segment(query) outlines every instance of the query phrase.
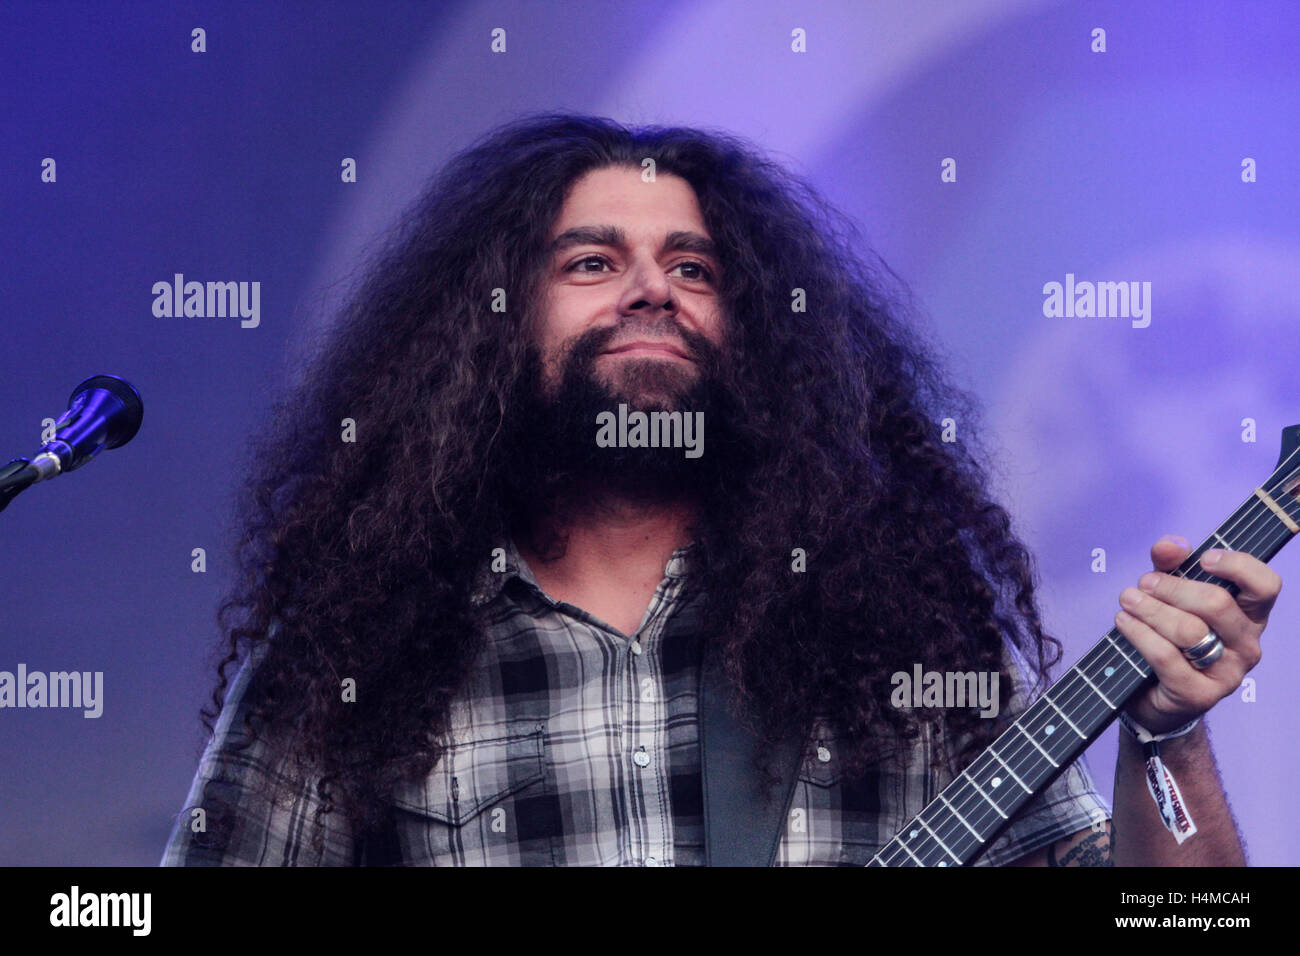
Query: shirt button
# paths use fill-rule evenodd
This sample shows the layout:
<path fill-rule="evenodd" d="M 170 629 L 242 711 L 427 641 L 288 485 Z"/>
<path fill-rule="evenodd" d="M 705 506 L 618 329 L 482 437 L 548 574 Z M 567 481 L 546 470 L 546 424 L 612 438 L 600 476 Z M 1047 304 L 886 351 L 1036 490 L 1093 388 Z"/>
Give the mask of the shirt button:
<path fill-rule="evenodd" d="M 650 757 L 643 746 L 637 750 L 633 756 L 633 760 L 638 766 L 643 767 L 647 766 L 650 762 Z"/>
<path fill-rule="evenodd" d="M 648 857 L 645 861 L 644 866 L 656 867 L 660 865 L 656 858 Z"/>
<path fill-rule="evenodd" d="M 638 640 L 633 640 L 630 646 L 632 653 L 638 656 L 642 654 L 643 650 Z"/>

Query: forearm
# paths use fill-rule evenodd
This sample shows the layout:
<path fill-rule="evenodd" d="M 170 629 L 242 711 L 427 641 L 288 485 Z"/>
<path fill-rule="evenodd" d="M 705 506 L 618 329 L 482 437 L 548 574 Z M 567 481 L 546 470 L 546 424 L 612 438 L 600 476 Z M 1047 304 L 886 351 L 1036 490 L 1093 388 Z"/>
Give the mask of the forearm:
<path fill-rule="evenodd" d="M 1114 794 L 1113 835 L 1113 857 L 1115 866 L 1246 866 L 1244 848 L 1231 815 L 1214 760 L 1204 718 L 1191 733 L 1160 743 L 1160 757 L 1178 786 L 1197 831 L 1180 845 L 1164 825 L 1146 784 L 1146 767 L 1141 745 L 1125 730 L 1120 730 Z"/>

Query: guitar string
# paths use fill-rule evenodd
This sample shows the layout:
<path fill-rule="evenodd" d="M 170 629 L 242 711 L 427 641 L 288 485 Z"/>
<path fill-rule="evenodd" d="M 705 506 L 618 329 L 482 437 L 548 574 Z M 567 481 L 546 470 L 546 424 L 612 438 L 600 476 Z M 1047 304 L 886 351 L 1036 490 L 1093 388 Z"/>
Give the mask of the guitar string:
<path fill-rule="evenodd" d="M 1103 695 L 1107 691 L 1119 698 L 1118 689 L 1131 682 L 1130 668 L 1121 662 L 1123 657 L 1140 656 L 1130 642 L 1125 641 L 1133 655 L 1104 638 L 1086 653 L 1065 675 L 1061 689 L 1056 696 L 1046 693 L 1029 705 L 1016 721 L 1020 729 L 1008 728 L 1015 739 L 1009 755 L 1012 760 L 1023 765 L 1025 753 L 1036 763 L 1040 762 L 1034 740 L 1050 753 L 1050 739 L 1037 740 L 1042 728 L 1057 721 L 1049 709 L 1055 705 L 1071 712 L 1078 711 L 1076 719 L 1088 726 L 1115 713 L 1079 673 L 1091 678 Z M 982 830 L 991 819 L 990 810 L 994 804 L 973 788 L 959 779 L 959 788 L 965 794 L 956 794 L 959 814 L 963 810 Z M 1258 517 L 1268 518 L 1270 514 L 1248 511 L 1246 515 L 1234 522 L 1225 532 L 1229 537 L 1239 535 L 1244 521 L 1249 532 L 1234 547 L 1235 551 L 1245 542 L 1250 549 L 1269 538 L 1270 526 L 1276 534 L 1277 526 L 1265 525 L 1261 539 Z M 1100 666 L 1111 661 L 1123 668 L 1120 681 L 1108 682 Z M 952 842 L 970 843 L 963 825 L 949 827 L 961 840 L 954 838 Z M 1204 580 L 1214 576 L 1202 571 L 1183 576 L 1195 580 Z M 966 772 L 972 777 L 982 771 L 974 764 Z M 1286 532 L 1274 540 L 1285 541 L 1291 534 Z M 1114 628 L 1116 638 L 1123 639 L 1123 633 Z M 1047 707 L 1041 706 L 1043 697 L 1047 697 Z M 1082 698 L 1087 707 L 1081 708 L 1078 701 Z M 944 832 L 942 825 L 938 833 L 941 840 Z M 977 808 L 978 814 L 971 809 L 972 804 Z"/>
<path fill-rule="evenodd" d="M 1016 726 L 1009 727 L 1006 733 L 1015 735 L 1016 747 L 1008 756 L 1016 762 L 1023 763 L 1023 754 L 1028 753 L 1032 756 L 1037 749 L 1032 742 L 1027 747 L 1022 743 L 1020 738 L 1028 735 L 1028 730 L 1022 722 L 1030 716 L 1030 711 L 1046 697 L 1054 704 L 1058 699 L 1068 708 L 1072 710 L 1078 705 L 1079 694 L 1084 694 L 1087 701 L 1091 704 L 1099 705 L 1098 711 L 1090 710 L 1084 719 L 1085 724 L 1090 724 L 1099 712 L 1103 714 L 1114 713 L 1095 692 L 1089 693 L 1086 683 L 1074 672 L 1076 667 L 1086 673 L 1088 669 L 1106 659 L 1108 655 L 1118 654 L 1123 652 L 1114 648 L 1108 648 L 1108 643 L 1105 638 L 1093 647 L 1077 664 L 1072 666 L 1066 677 L 1061 680 L 1066 686 L 1062 688 L 1072 692 L 1068 698 L 1052 698 L 1047 692 L 1031 703 L 1014 723 L 1021 727 L 1019 733 Z M 977 759 L 977 761 L 967 768 L 963 776 L 967 776 L 971 779 L 972 783 L 961 782 L 960 775 L 955 782 L 959 782 L 959 789 L 968 790 L 975 790 L 966 797 L 962 797 L 957 794 L 953 794 L 960 802 L 960 807 L 952 808 L 964 818 L 969 814 L 968 823 L 971 818 L 982 827 L 990 818 L 989 809 L 996 805 L 991 799 L 982 794 L 972 785 L 975 777 L 982 772 L 976 768 L 981 761 Z M 932 831 L 932 836 L 928 839 L 933 839 L 936 845 L 941 849 L 950 842 L 955 845 L 969 844 L 974 835 L 968 836 L 969 831 L 965 829 L 965 825 L 957 821 L 949 827 L 956 835 L 948 834 L 949 840 L 940 845 L 939 841 L 943 835 L 942 830 L 945 824 L 939 823 L 940 831 Z M 1247 538 L 1243 538 L 1243 542 L 1248 541 L 1253 545 L 1259 542 L 1253 536 L 1258 524 L 1253 513 L 1248 511 L 1248 516 L 1237 520 L 1227 531 L 1227 536 L 1236 536 L 1242 521 L 1248 520 L 1251 533 Z M 1257 499 L 1249 499 L 1236 510 L 1240 511 L 1248 505 L 1264 504 Z M 926 807 L 913 820 L 918 818 L 929 827 L 929 822 L 923 819 Z M 974 804 L 979 810 L 981 814 L 977 817 L 970 809 L 970 804 Z M 911 846 L 921 847 L 927 853 L 929 849 L 922 846 L 928 841 L 923 840 Z M 1266 518 L 1272 515 L 1271 509 L 1265 513 L 1260 511 L 1259 516 Z M 898 851 L 904 852 L 900 833 L 897 838 L 899 843 Z M 1088 663 L 1096 651 L 1101 651 L 1101 655 L 1096 655 L 1099 659 Z M 1050 716 L 1045 708 L 1037 717 Z M 1233 551 L 1240 549 L 1240 542 L 1234 545 Z M 998 749 L 996 743 L 988 749 L 994 751 Z M 1291 533 L 1287 532 L 1280 540 L 1285 540 Z M 1032 799 L 1033 794 L 1029 794 L 1024 800 Z M 1103 683 L 1104 679 L 1098 675 L 1094 675 Z M 943 802 L 936 799 L 931 805 Z M 1181 575 L 1186 578 L 1191 575 Z M 1035 761 L 1041 761 L 1036 756 Z M 1109 688 L 1113 692 L 1115 688 Z M 1121 639 L 1123 634 L 1118 635 Z M 1123 672 L 1127 674 L 1127 669 Z M 963 809 L 967 813 L 962 813 Z M 1077 689 L 1078 693 L 1074 693 Z"/>
<path fill-rule="evenodd" d="M 1026 752 L 1032 757 L 1038 749 L 1024 721 L 1031 716 L 1030 712 L 1046 698 L 1052 703 L 1059 702 L 1071 710 L 1077 707 L 1080 694 L 1089 704 L 1089 711 L 1083 718 L 1084 724 L 1090 724 L 1100 714 L 1110 714 L 1114 713 L 1096 693 L 1091 691 L 1084 680 L 1075 673 L 1076 668 L 1085 673 L 1090 669 L 1111 655 L 1122 654 L 1122 650 L 1108 646 L 1109 642 L 1104 637 L 1075 665 L 1070 668 L 1066 676 L 1061 679 L 1063 691 L 1069 691 L 1069 697 L 1051 697 L 1049 693 L 1045 693 L 1031 703 L 1006 732 L 1015 738 L 1015 747 L 1006 755 L 1014 762 L 1024 764 L 1023 756 Z M 959 784 L 958 789 L 973 791 L 966 796 L 954 794 L 960 805 L 954 808 L 949 802 L 947 806 L 969 822 L 973 820 L 982 829 L 990 818 L 990 808 L 998 805 L 978 790 L 974 784 L 974 779 L 984 771 L 977 768 L 982 761 L 978 759 L 953 781 Z M 932 839 L 938 849 L 944 850 L 945 845 L 950 851 L 954 845 L 961 847 L 964 852 L 974 837 L 961 821 L 954 821 L 947 824 L 948 840 L 943 840 L 945 823 L 938 823 L 939 830 L 930 830 L 930 836 L 914 844 L 908 844 L 909 847 L 915 847 L 928 854 L 930 848 L 924 845 Z M 1250 534 L 1242 542 L 1250 541 L 1251 546 L 1260 542 L 1253 537 L 1257 527 L 1256 514 L 1248 511 L 1247 516 L 1237 520 L 1226 532 L 1229 537 L 1237 534 L 1242 521 L 1249 521 Z M 939 803 L 947 803 L 937 799 L 921 811 L 912 821 L 919 819 L 929 828 L 929 822 L 924 819 L 925 810 Z M 1003 756 L 996 742 L 980 756 L 987 756 L 990 751 L 998 752 L 999 756 Z M 1257 499 L 1250 499 L 1236 510 L 1240 511 L 1248 505 L 1264 504 Z M 907 853 L 903 848 L 902 831 L 894 838 L 899 842 L 898 852 Z M 1051 717 L 1046 708 L 1040 708 L 1041 712 L 1036 717 Z M 1259 516 L 1266 519 L 1274 514 L 1269 510 L 1265 512 L 1258 512 Z M 1105 679 L 1099 674 L 1095 674 L 1101 684 L 1105 685 Z M 978 816 L 969 808 L 972 804 L 980 811 Z M 1026 737 L 1031 741 L 1027 746 L 1022 742 L 1021 737 Z M 1291 534 L 1287 531 L 1280 540 L 1284 541 Z M 967 776 L 971 782 L 963 782 L 960 776 Z M 1237 542 L 1232 550 L 1239 550 L 1241 544 Z M 1025 797 L 1025 802 L 1032 798 L 1033 793 Z M 1034 757 L 1035 762 L 1041 762 L 1042 757 Z M 1128 667 L 1122 672 L 1127 675 Z M 1092 657 L 1098 658 L 1088 663 Z M 1180 575 L 1184 577 L 1193 577 L 1190 575 Z M 994 815 L 1000 816 L 995 809 Z M 1107 688 L 1114 692 L 1115 688 Z M 1123 638 L 1122 632 L 1118 637 Z M 985 766 L 984 770 L 991 769 Z"/>
<path fill-rule="evenodd" d="M 986 830 L 985 824 L 991 820 L 996 824 L 996 818 L 1002 816 L 996 811 L 1002 809 L 991 798 L 981 793 L 973 782 L 981 772 L 977 767 L 992 751 L 1016 764 L 1024 764 L 1023 755 L 1027 753 L 1031 755 L 1038 751 L 1028 728 L 1020 722 L 1030 716 L 1030 712 L 1046 698 L 1049 702 L 1048 707 L 1056 703 L 1064 711 L 1073 713 L 1081 696 L 1087 701 L 1098 706 L 1096 710 L 1090 709 L 1084 717 L 1084 723 L 1090 726 L 1098 715 L 1115 713 L 1087 684 L 1075 670 L 1088 674 L 1088 669 L 1113 655 L 1128 656 L 1121 647 L 1111 646 L 1109 630 L 1106 636 L 1096 644 L 1075 664 L 1071 666 L 1060 680 L 1063 692 L 1069 692 L 1067 697 L 1049 697 L 1052 687 L 1048 687 L 1041 695 L 1026 706 L 1023 712 L 1001 736 L 1012 735 L 1015 739 L 1014 748 L 1004 755 L 998 747 L 996 741 L 973 763 L 948 784 L 960 783 L 959 789 L 973 791 L 967 796 L 953 794 L 960 804 L 956 807 L 948 806 L 983 834 Z M 1245 508 L 1247 512 L 1226 528 L 1217 529 L 1207 542 L 1222 530 L 1224 539 L 1235 538 L 1240 531 L 1242 523 L 1246 522 L 1246 534 L 1241 541 L 1234 541 L 1232 550 L 1253 550 L 1256 545 L 1267 540 L 1270 545 L 1279 541 L 1284 542 L 1293 534 L 1283 526 L 1281 536 L 1273 541 L 1268 541 L 1270 527 L 1276 534 L 1277 526 L 1269 523 L 1268 519 L 1278 517 L 1256 496 L 1252 496 L 1237 507 L 1234 514 Z M 907 855 L 902 839 L 903 831 L 901 831 L 873 857 L 873 861 L 879 857 L 885 865 L 889 865 L 901 855 Z M 951 849 L 956 845 L 964 845 L 963 850 L 976 838 L 960 821 L 952 821 L 948 828 L 954 832 L 942 843 Z M 933 831 L 922 840 L 908 846 L 920 855 L 931 850 L 925 844 L 933 841 L 935 849 L 943 850 L 943 846 L 938 841 L 943 838 L 943 833 Z M 924 819 L 924 813 L 932 807 L 946 803 L 937 797 L 908 822 L 919 820 L 928 827 L 930 822 Z M 1202 569 L 1178 576 L 1187 579 L 1202 581 L 1214 577 Z M 1099 689 L 1115 689 L 1105 685 L 1105 679 L 1099 675 L 1088 675 L 1090 679 L 1097 676 Z M 1291 453 L 1278 467 L 1277 471 L 1300 453 L 1300 449 Z M 1035 788 L 1034 792 L 1025 797 L 1025 802 L 1033 798 L 1042 788 Z M 1127 643 L 1130 649 L 1137 652 L 1121 633 L 1116 636 Z M 1132 670 L 1127 663 L 1124 670 L 1116 672 L 1128 675 Z M 1263 522 L 1263 538 L 1255 538 L 1260 531 L 1260 518 Z M 1034 761 L 1040 762 L 1044 759 L 1040 754 Z M 1095 653 L 1098 659 L 1088 663 Z M 978 814 L 970 809 L 971 805 L 978 809 Z M 938 824 L 941 832 L 945 824 Z M 1039 716 L 1046 715 L 1048 711 L 1044 710 Z M 1028 738 L 1028 744 L 1020 738 Z M 1199 563 L 1192 567 L 1199 569 Z M 949 788 L 945 786 L 940 792 Z M 1198 576 L 1204 574 L 1204 579 Z"/>
<path fill-rule="evenodd" d="M 1036 763 L 1041 763 L 1044 758 L 1034 755 L 1038 750 L 1033 741 L 1034 739 L 1025 720 L 1031 716 L 1031 712 L 1047 698 L 1050 706 L 1055 703 L 1072 713 L 1077 707 L 1081 695 L 1089 705 L 1089 711 L 1084 715 L 1074 715 L 1081 718 L 1086 725 L 1090 725 L 1098 715 L 1115 713 L 1087 684 L 1075 671 L 1077 669 L 1085 674 L 1095 666 L 1113 655 L 1123 655 L 1123 650 L 1109 646 L 1107 639 L 1103 638 L 1082 657 L 1077 664 L 1073 665 L 1061 680 L 1061 691 L 1068 692 L 1067 696 L 1050 697 L 1050 686 L 1045 693 L 1030 703 L 1023 712 L 1003 734 L 1014 737 L 1014 746 L 1004 754 L 995 741 L 980 757 L 988 757 L 991 751 L 997 752 L 999 756 L 1006 757 L 1012 763 L 1019 764 L 1024 771 L 1024 755 L 1029 754 Z M 931 848 L 926 844 L 933 842 L 936 848 L 944 853 L 945 857 L 949 855 L 948 851 L 958 846 L 963 853 L 969 847 L 974 836 L 960 820 L 936 824 L 938 829 L 932 829 L 929 821 L 924 820 L 924 812 L 937 804 L 945 804 L 969 823 L 974 822 L 972 829 L 985 830 L 986 823 L 992 820 L 996 825 L 997 821 L 991 817 L 1002 816 L 996 810 L 990 811 L 993 807 L 1002 808 L 977 789 L 976 779 L 987 770 L 996 768 L 989 766 L 980 769 L 981 760 L 977 759 L 960 775 L 951 782 L 959 783 L 958 790 L 971 791 L 965 795 L 954 793 L 954 797 L 959 803 L 954 807 L 952 803 L 938 798 L 912 818 L 913 822 L 919 819 L 927 828 L 929 835 L 924 839 L 908 845 L 915 853 L 930 853 Z M 898 853 L 907 854 L 903 848 L 902 831 L 893 839 L 899 844 L 895 852 L 895 859 Z M 1103 689 L 1110 689 L 1113 693 L 1116 688 L 1105 686 L 1105 678 L 1098 674 L 1092 674 Z M 1050 717 L 1047 709 L 1039 707 L 1040 711 L 1035 717 Z M 1036 787 L 1034 792 L 1025 796 L 1025 803 L 1042 789 Z M 1226 533 L 1231 536 L 1237 533 L 1238 522 Z M 1272 516 L 1271 510 L 1259 516 L 1266 518 Z M 1250 523 L 1252 530 L 1257 523 L 1252 516 Z M 1248 539 L 1252 547 L 1259 542 L 1253 539 Z M 1282 536 L 1282 541 L 1290 536 L 1290 531 Z M 1122 673 L 1127 676 L 1129 669 L 1127 665 Z M 957 861 L 960 865 L 960 853 L 956 853 Z M 1232 550 L 1241 549 L 1238 542 Z M 972 804 L 978 811 L 978 816 L 971 808 Z M 969 782 L 961 780 L 963 776 L 967 777 Z M 1044 751 L 1050 752 L 1049 747 L 1043 747 Z M 1021 738 L 1031 741 L 1027 744 Z M 1122 632 L 1117 637 L 1123 639 Z M 1130 642 L 1129 647 L 1136 652 Z M 1094 656 L 1098 659 L 1089 662 Z M 1188 578 L 1192 575 L 1181 575 Z M 912 831 L 919 835 L 920 831 Z M 948 840 L 943 839 L 946 834 Z"/>

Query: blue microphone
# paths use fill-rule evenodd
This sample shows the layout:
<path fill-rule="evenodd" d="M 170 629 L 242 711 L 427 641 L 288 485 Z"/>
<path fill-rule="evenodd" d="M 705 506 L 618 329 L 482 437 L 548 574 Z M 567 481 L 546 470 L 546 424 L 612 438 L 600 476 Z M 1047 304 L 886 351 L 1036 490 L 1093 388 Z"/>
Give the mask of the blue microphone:
<path fill-rule="evenodd" d="M 54 437 L 41 448 L 29 465 L 36 471 L 34 481 L 46 480 L 81 467 L 104 450 L 119 447 L 132 439 L 138 431 L 143 418 L 143 404 L 138 392 L 127 380 L 111 375 L 97 375 L 85 380 L 74 389 L 70 397 L 68 410 L 56 421 Z"/>

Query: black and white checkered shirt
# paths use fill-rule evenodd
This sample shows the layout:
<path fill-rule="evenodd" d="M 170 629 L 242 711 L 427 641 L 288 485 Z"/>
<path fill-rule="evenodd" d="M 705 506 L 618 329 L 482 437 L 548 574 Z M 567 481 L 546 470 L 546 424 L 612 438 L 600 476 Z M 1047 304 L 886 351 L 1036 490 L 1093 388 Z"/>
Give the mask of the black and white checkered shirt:
<path fill-rule="evenodd" d="M 702 637 L 675 635 L 667 626 L 681 606 L 691 547 L 675 550 L 638 629 L 630 637 L 574 605 L 550 598 L 511 544 L 505 551 L 504 572 L 484 567 L 473 600 L 490 611 L 489 639 L 467 689 L 453 706 L 452 746 L 426 779 L 401 786 L 393 795 L 394 825 L 387 839 L 392 863 L 403 865 L 468 865 L 697 866 L 705 863 L 698 715 Z M 323 853 L 316 853 L 310 838 L 318 799 L 311 782 L 286 806 L 272 807 L 254 785 L 278 773 L 286 748 L 246 739 L 242 731 L 243 698 L 254 664 L 245 663 L 232 683 L 225 706 L 163 856 L 162 865 L 351 865 L 359 860 L 353 830 L 338 810 L 325 816 Z M 835 734 L 820 724 L 810 736 L 777 857 L 777 865 L 863 865 L 945 786 L 951 776 L 932 758 L 933 740 L 923 733 L 901 768 L 890 763 L 851 780 L 840 773 Z M 1026 806 L 975 865 L 1002 865 L 1111 817 L 1082 757 Z M 1008 645 L 1010 673 L 1022 675 L 1006 708 L 1024 708 L 1025 666 Z"/>

